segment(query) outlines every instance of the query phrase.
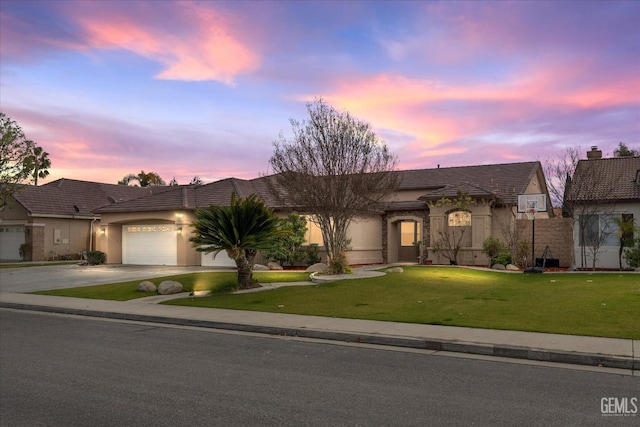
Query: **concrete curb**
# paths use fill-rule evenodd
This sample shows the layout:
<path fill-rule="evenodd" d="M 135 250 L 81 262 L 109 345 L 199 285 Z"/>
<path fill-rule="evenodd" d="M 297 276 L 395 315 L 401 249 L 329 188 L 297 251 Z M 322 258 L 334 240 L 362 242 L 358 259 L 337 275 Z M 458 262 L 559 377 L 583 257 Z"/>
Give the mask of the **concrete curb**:
<path fill-rule="evenodd" d="M 551 351 L 525 347 L 483 344 L 467 342 L 392 336 L 384 335 L 341 332 L 290 327 L 266 326 L 227 322 L 124 313 L 111 312 L 8 302 L 0 302 L 0 307 L 5 308 L 94 317 L 198 327 L 275 335 L 380 345 L 439 351 L 453 352 L 539 361 L 574 364 L 633 370 L 640 370 L 640 359 L 607 355 L 562 351 L 555 350 Z"/>

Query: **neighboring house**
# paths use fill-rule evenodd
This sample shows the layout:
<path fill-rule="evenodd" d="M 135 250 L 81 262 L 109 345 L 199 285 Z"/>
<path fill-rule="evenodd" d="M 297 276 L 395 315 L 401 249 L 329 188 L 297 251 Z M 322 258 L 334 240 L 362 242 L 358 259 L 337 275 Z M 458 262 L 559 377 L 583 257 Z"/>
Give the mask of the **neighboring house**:
<path fill-rule="evenodd" d="M 615 269 L 619 268 L 619 257 L 620 241 L 614 217 L 626 221 L 634 221 L 637 226 L 640 222 L 640 157 L 602 158 L 602 152 L 594 147 L 587 154 L 587 160 L 579 160 L 573 178 L 568 184 L 565 199 L 565 205 L 573 216 L 574 248 L 576 267 L 581 268 L 590 268 Z M 623 259 L 623 269 L 627 265 Z M 629 241 L 634 236 L 628 235 Z"/>
<path fill-rule="evenodd" d="M 39 186 L 24 186 L 11 197 L 8 207 L 0 213 L 0 261 L 17 261 L 24 258 L 35 261 L 59 259 L 65 257 L 78 258 L 80 253 L 90 250 L 95 247 L 94 235 L 91 231 L 99 224 L 100 216 L 92 211 L 101 206 L 145 196 L 158 192 L 166 191 L 167 187 L 133 187 L 67 179 L 61 179 Z M 20 257 L 20 246 L 25 253 Z"/>
<path fill-rule="evenodd" d="M 518 194 L 548 194 L 540 162 L 521 163 L 400 171 L 401 183 L 398 190 L 379 213 L 354 220 L 348 229 L 349 249 L 347 257 L 350 264 L 362 264 L 392 262 L 418 262 L 417 244 L 421 243 L 428 249 L 438 230 L 452 225 L 445 221 L 450 213 L 445 209 L 431 209 L 428 203 L 444 197 L 455 198 L 459 189 L 469 194 L 476 203 L 468 208 L 468 238 L 459 261 L 466 264 L 486 265 L 488 261 L 482 252 L 482 244 L 487 237 L 498 235 L 502 223 L 513 225 L 518 215 L 515 208 Z M 305 212 L 303 208 L 283 205 L 272 195 L 266 181 L 268 176 L 250 180 L 231 178 L 200 186 L 182 186 L 142 198 L 104 206 L 93 211 L 101 217 L 96 248 L 107 253 L 108 263 L 225 266 L 234 266 L 224 251 L 216 256 L 197 252 L 189 241 L 195 208 L 205 208 L 211 205 L 228 205 L 232 192 L 241 198 L 255 193 L 280 216 L 295 210 L 300 214 L 312 216 L 314 212 Z M 307 243 L 318 243 L 322 251 L 322 240 L 319 228 L 313 222 L 308 221 Z M 437 263 L 445 260 L 431 257 Z M 540 217 L 549 217 L 545 212 Z"/>

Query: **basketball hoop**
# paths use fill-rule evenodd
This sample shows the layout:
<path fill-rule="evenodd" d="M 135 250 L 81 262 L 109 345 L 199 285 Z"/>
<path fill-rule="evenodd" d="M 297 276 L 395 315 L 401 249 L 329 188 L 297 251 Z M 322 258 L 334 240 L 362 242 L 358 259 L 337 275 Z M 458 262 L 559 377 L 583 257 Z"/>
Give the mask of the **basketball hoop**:
<path fill-rule="evenodd" d="M 533 220 L 535 218 L 536 210 L 535 208 L 531 208 L 527 209 L 525 213 L 526 213 L 527 217 L 529 220 Z"/>

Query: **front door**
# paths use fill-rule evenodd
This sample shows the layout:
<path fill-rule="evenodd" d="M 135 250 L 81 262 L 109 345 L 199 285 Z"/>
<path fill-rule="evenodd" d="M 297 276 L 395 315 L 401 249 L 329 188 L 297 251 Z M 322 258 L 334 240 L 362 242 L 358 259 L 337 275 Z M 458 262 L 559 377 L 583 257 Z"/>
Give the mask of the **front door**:
<path fill-rule="evenodd" d="M 417 221 L 406 220 L 400 222 L 400 244 L 398 254 L 398 260 L 401 262 L 418 262 L 419 252 L 419 248 L 418 244 L 421 240 L 420 225 Z"/>

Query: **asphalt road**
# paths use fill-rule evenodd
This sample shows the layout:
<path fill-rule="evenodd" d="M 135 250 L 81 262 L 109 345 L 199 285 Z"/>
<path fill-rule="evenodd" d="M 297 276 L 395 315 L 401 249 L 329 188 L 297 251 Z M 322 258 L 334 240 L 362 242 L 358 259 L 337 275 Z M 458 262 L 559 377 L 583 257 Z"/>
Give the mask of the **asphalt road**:
<path fill-rule="evenodd" d="M 640 398 L 640 380 L 636 377 L 614 374 L 466 359 L 325 343 L 315 343 L 279 337 L 272 338 L 220 333 L 215 331 L 121 322 L 0 309 L 0 426 L 90 426 L 311 425 L 329 426 L 346 425 L 551 425 L 638 425 L 640 415 L 622 417 L 602 416 L 601 401 L 602 397 Z"/>

